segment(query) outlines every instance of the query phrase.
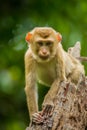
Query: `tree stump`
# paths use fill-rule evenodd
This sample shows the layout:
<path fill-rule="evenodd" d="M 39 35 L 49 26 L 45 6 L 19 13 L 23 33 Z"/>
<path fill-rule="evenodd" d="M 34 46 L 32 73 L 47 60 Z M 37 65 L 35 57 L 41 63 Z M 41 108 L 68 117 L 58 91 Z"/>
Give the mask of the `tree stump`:
<path fill-rule="evenodd" d="M 76 87 L 75 84 L 71 83 L 62 82 L 60 85 L 59 91 L 55 97 L 54 102 L 54 110 L 51 117 L 49 117 L 42 123 L 38 125 L 31 122 L 30 125 L 26 130 L 85 130 L 85 129 L 87 125 L 87 77 L 81 77 L 80 81 L 78 83 Z"/>

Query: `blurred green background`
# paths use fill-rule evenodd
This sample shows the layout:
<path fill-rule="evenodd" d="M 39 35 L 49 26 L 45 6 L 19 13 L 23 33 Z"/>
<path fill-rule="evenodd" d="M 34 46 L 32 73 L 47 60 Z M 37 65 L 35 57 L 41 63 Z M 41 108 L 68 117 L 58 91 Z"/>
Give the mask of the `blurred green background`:
<path fill-rule="evenodd" d="M 2 0 L 0 3 L 0 130 L 23 130 L 28 126 L 29 122 L 28 112 L 26 102 L 26 97 L 24 91 L 25 82 L 24 69 L 24 56 L 25 52 L 27 49 L 27 44 L 25 41 L 25 34 L 36 26 L 50 26 L 61 33 L 63 37 L 62 43 L 65 50 L 69 47 L 74 45 L 76 41 L 80 41 L 82 46 L 81 55 L 86 56 L 87 56 L 87 1 L 85 0 L 53 0 Z M 43 86 L 41 90 L 41 88 L 39 89 L 40 93 L 40 97 L 41 96 L 45 94 L 45 89 Z M 83 63 L 85 66 L 86 73 L 87 75 L 87 62 Z M 39 97 L 40 101 L 41 103 L 42 98 L 41 98 L 40 99 Z"/>

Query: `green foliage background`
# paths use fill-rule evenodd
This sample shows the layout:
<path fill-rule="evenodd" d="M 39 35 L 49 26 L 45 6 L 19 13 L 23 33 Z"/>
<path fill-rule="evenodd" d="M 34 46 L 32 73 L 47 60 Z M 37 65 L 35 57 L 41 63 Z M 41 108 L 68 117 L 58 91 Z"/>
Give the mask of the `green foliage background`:
<path fill-rule="evenodd" d="M 85 0 L 54 0 L 8 0 L 4 0 L 0 2 L 0 130 L 24 130 L 28 124 L 29 122 L 28 112 L 27 110 L 26 99 L 24 91 L 25 82 L 24 71 L 24 54 L 27 49 L 27 45 L 25 41 L 25 34 L 36 26 L 50 26 L 61 33 L 63 37 L 63 39 L 62 43 L 65 50 L 69 47 L 74 45 L 76 41 L 80 41 L 81 43 L 82 48 L 81 53 L 82 55 L 87 56 L 87 1 Z M 43 86 L 41 90 L 41 88 L 39 89 L 40 95 L 42 97 L 45 93 L 45 89 Z M 85 65 L 86 75 L 87 73 L 87 63 L 82 63 Z M 40 102 L 41 104 L 42 98 L 40 98 L 38 98 L 41 99 Z"/>

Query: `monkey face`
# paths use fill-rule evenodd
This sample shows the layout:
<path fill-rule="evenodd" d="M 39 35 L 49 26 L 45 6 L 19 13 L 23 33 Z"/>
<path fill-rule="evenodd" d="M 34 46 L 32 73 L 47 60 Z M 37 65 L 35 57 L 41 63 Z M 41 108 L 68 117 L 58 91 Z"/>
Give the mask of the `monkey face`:
<path fill-rule="evenodd" d="M 32 30 L 32 31 L 27 34 L 26 39 L 27 42 L 30 43 L 30 47 L 33 53 L 32 53 L 34 58 L 38 61 L 44 62 L 45 60 L 45 62 L 50 60 L 55 56 L 57 48 L 58 43 L 60 42 L 62 37 L 61 36 L 61 35 L 51 28 L 47 27 L 39 27 Z"/>
<path fill-rule="evenodd" d="M 37 57 L 43 61 L 46 61 L 50 59 L 52 53 L 53 43 L 54 45 L 53 41 L 48 40 L 50 41 L 47 40 L 43 41 L 44 40 L 40 40 L 36 42 L 36 52 L 37 54 L 35 55 L 39 56 Z"/>
<path fill-rule="evenodd" d="M 56 39 L 51 37 L 46 38 L 38 37 L 40 36 L 36 37 L 36 39 L 34 36 L 34 41 L 36 41 L 32 43 L 31 46 L 31 50 L 33 51 L 33 55 L 36 60 L 40 62 L 46 62 L 52 59 L 53 57 L 54 59 L 54 55 L 55 56 L 58 43 Z"/>

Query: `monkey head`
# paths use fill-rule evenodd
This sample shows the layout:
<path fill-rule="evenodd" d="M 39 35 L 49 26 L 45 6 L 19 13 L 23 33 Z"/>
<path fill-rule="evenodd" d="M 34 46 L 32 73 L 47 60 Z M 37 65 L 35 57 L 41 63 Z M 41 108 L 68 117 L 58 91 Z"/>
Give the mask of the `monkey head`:
<path fill-rule="evenodd" d="M 61 34 L 58 32 L 57 32 L 53 29 L 49 27 L 36 27 L 38 28 L 34 28 L 31 32 L 28 32 L 25 39 L 26 39 L 26 40 L 29 44 L 30 48 L 33 53 L 32 53 L 34 58 L 38 61 L 40 62 L 44 62 L 45 60 L 45 62 L 51 60 L 56 54 L 57 47 L 59 42 L 61 42 L 62 38 Z"/>

